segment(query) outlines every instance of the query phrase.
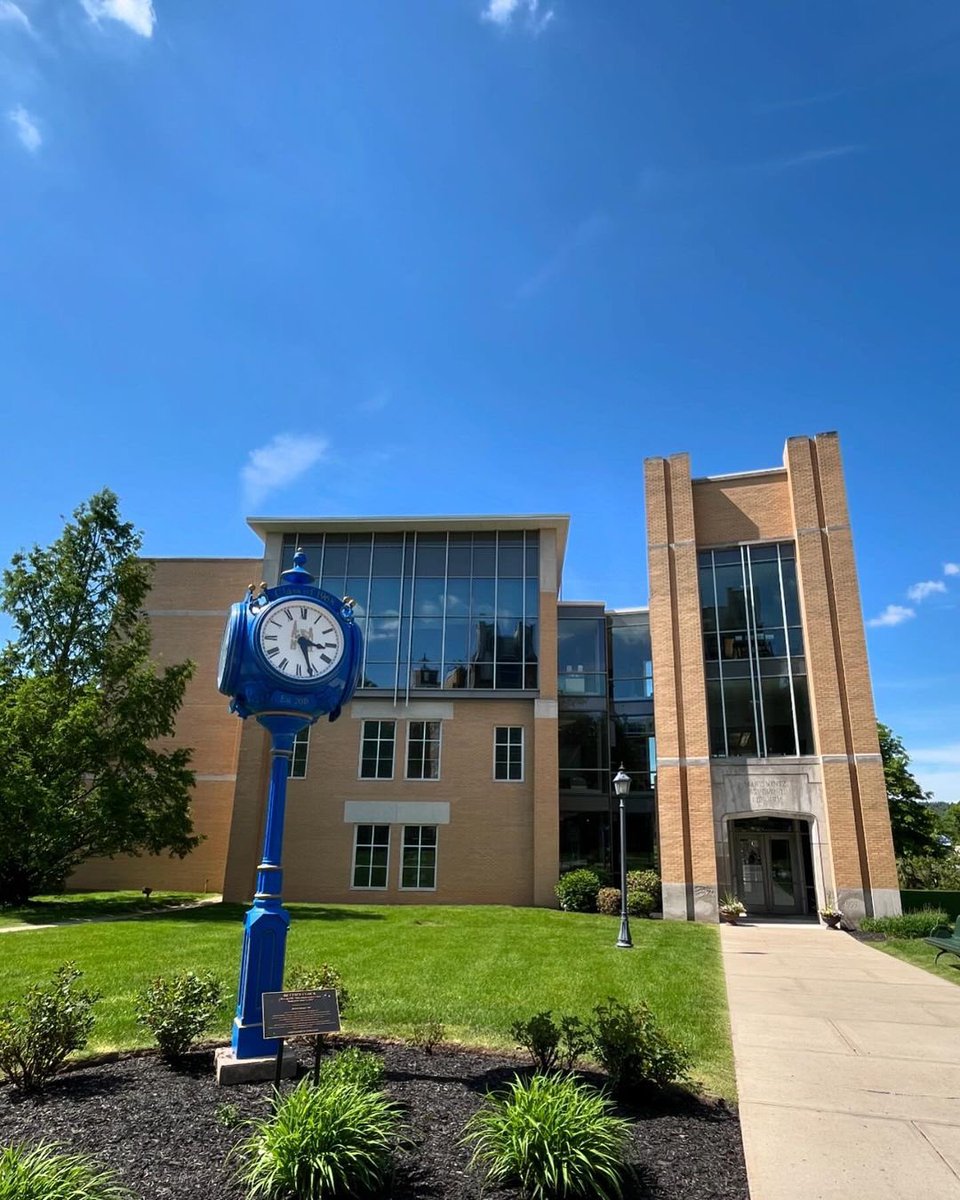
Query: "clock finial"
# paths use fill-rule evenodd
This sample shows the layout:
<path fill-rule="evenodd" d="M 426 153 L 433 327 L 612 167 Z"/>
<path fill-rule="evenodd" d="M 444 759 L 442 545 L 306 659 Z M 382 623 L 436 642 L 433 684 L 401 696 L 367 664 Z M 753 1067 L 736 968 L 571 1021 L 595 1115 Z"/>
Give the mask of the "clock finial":
<path fill-rule="evenodd" d="M 294 555 L 294 567 L 281 573 L 281 581 L 286 584 L 307 585 L 315 585 L 314 576 L 307 571 L 305 567 L 307 556 L 304 550 L 298 546 Z"/>

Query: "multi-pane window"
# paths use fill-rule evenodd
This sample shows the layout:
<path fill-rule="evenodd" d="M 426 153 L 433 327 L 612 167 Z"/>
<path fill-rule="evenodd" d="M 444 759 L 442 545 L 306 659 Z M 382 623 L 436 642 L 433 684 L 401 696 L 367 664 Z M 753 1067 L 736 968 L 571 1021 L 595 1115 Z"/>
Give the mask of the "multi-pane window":
<path fill-rule="evenodd" d="M 325 589 L 339 596 L 350 595 L 356 602 L 354 613 L 364 637 L 364 658 L 360 687 L 396 691 L 441 689 L 535 689 L 538 685 L 539 577 L 539 535 L 537 530 L 452 533 L 343 533 L 288 535 L 284 537 L 283 566 L 290 567 L 295 547 L 302 543 L 309 569 Z"/>
<path fill-rule="evenodd" d="M 297 732 L 293 745 L 293 754 L 289 762 L 288 777 L 301 779 L 306 777 L 309 745 L 309 725 Z"/>
<path fill-rule="evenodd" d="M 523 727 L 508 726 L 506 727 L 496 727 L 494 746 L 494 779 L 500 781 L 523 781 Z"/>
<path fill-rule="evenodd" d="M 406 778 L 416 780 L 439 780 L 440 774 L 441 725 L 440 721 L 409 721 L 408 728 Z"/>
<path fill-rule="evenodd" d="M 366 779 L 392 779 L 394 771 L 395 733 L 395 720 L 363 720 L 362 725 L 360 769 L 360 777 Z"/>
<path fill-rule="evenodd" d="M 389 825 L 360 824 L 355 827 L 355 836 L 353 870 L 353 888 L 382 889 L 387 887 L 389 856 Z"/>
<path fill-rule="evenodd" d="M 702 552 L 699 556 L 700 591 L 711 749 L 713 756 L 767 757 L 813 753 L 806 669 L 793 544 L 781 543 Z"/>
<path fill-rule="evenodd" d="M 403 844 L 400 887 L 406 889 L 434 890 L 436 886 L 437 826 L 403 826 Z"/>

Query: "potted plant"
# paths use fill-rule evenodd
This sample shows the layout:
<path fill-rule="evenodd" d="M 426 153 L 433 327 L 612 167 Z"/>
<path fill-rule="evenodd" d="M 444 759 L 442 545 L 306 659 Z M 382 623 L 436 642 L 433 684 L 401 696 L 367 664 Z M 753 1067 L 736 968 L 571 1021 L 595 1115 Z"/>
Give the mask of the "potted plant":
<path fill-rule="evenodd" d="M 818 910 L 820 917 L 829 929 L 834 929 L 838 928 L 842 919 L 842 914 L 832 899 L 828 897 Z"/>
<path fill-rule="evenodd" d="M 739 917 L 745 915 L 746 911 L 745 907 L 738 897 L 731 893 L 727 893 L 721 899 L 719 906 L 720 921 L 735 925 Z"/>

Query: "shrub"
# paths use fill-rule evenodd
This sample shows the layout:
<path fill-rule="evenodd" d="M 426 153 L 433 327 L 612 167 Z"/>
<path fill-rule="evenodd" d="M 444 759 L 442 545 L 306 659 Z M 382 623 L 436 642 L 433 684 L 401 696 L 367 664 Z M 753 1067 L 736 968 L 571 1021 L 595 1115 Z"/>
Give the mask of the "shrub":
<path fill-rule="evenodd" d="M 436 1019 L 429 1019 L 413 1026 L 409 1040 L 411 1044 L 431 1055 L 439 1045 L 443 1043 L 445 1036 L 444 1024 Z"/>
<path fill-rule="evenodd" d="M 627 871 L 627 883 L 628 897 L 631 891 L 640 891 L 648 893 L 651 897 L 653 902 L 650 911 L 659 911 L 662 907 L 662 897 L 661 880 L 657 871 L 652 869 Z"/>
<path fill-rule="evenodd" d="M 66 1153 L 45 1142 L 33 1146 L 15 1145 L 0 1149 L 0 1195 L 5 1200 L 132 1200 L 132 1194 L 121 1186 L 112 1172 L 98 1168 L 94 1160 L 83 1154 Z"/>
<path fill-rule="evenodd" d="M 550 1011 L 537 1013 L 527 1021 L 515 1021 L 511 1027 L 511 1035 L 520 1046 L 530 1054 L 534 1066 L 543 1073 L 550 1072 L 558 1063 L 567 1071 L 572 1070 L 577 1060 L 591 1044 L 590 1030 L 575 1016 L 562 1016 L 557 1024 Z"/>
<path fill-rule="evenodd" d="M 211 973 L 198 974 L 192 971 L 186 971 L 167 978 L 158 976 L 137 998 L 137 1023 L 151 1030 L 164 1059 L 174 1060 L 183 1056 L 197 1037 L 209 1028 L 223 999 L 223 983 Z"/>
<path fill-rule="evenodd" d="M 643 1001 L 631 1006 L 611 998 L 605 1004 L 597 1005 L 594 1011 L 593 1048 L 598 1060 L 607 1072 L 615 1088 L 624 1092 L 647 1083 L 661 1085 L 685 1079 L 688 1075 L 690 1060 L 689 1054 L 683 1046 L 672 1041 L 660 1027 L 648 1006 Z"/>
<path fill-rule="evenodd" d="M 384 1065 L 380 1055 L 354 1047 L 341 1051 L 321 1064 L 319 1072 L 320 1085 L 336 1082 L 350 1083 L 365 1091 L 379 1091 L 384 1085 Z"/>
<path fill-rule="evenodd" d="M 587 869 L 578 869 L 562 875 L 555 887 L 555 892 L 564 911 L 585 912 L 596 911 L 597 899 L 601 881 L 596 873 Z"/>
<path fill-rule="evenodd" d="M 596 906 L 598 912 L 607 915 L 618 915 L 620 911 L 621 892 L 619 888 L 606 887 L 600 889 L 597 895 Z"/>
<path fill-rule="evenodd" d="M 318 965 L 297 964 L 290 969 L 288 988 L 295 990 L 312 990 L 331 989 L 336 991 L 339 1011 L 342 1016 L 349 1006 L 350 993 L 344 985 L 341 973 L 334 967 L 326 962 Z"/>
<path fill-rule="evenodd" d="M 630 916 L 649 916 L 654 908 L 654 898 L 651 893 L 642 889 L 636 888 L 627 890 L 627 911 Z"/>
<path fill-rule="evenodd" d="M 76 986 L 83 973 L 72 963 L 67 963 L 55 970 L 49 984 L 36 984 L 28 990 L 22 1000 L 6 1002 L 0 1009 L 0 1073 L 19 1090 L 39 1090 L 59 1069 L 68 1054 L 84 1048 L 94 1023 L 92 1008 L 101 994 Z"/>
<path fill-rule="evenodd" d="M 234 1151 L 240 1162 L 236 1175 L 249 1200 L 314 1200 L 368 1194 L 387 1194 L 386 1182 L 391 1171 L 393 1145 L 401 1130 L 400 1109 L 382 1093 L 367 1091 L 351 1083 L 335 1080 L 315 1086 L 306 1078 L 296 1088 L 279 1099 L 273 1115 L 252 1122 L 252 1132 Z"/>
<path fill-rule="evenodd" d="M 909 938 L 921 938 L 929 936 L 937 926 L 949 926 L 951 922 L 946 912 L 929 907 L 895 916 L 864 918 L 860 923 L 860 929 L 865 932 L 883 933 L 890 937 Z"/>
<path fill-rule="evenodd" d="M 612 1114 L 610 1100 L 569 1075 L 537 1075 L 526 1081 L 516 1079 L 502 1096 L 491 1096 L 468 1124 L 465 1140 L 473 1145 L 472 1165 L 481 1167 L 489 1180 L 498 1185 L 519 1182 L 523 1195 L 534 1200 L 583 1197 L 602 1198 L 620 1197 L 628 1123 Z"/>

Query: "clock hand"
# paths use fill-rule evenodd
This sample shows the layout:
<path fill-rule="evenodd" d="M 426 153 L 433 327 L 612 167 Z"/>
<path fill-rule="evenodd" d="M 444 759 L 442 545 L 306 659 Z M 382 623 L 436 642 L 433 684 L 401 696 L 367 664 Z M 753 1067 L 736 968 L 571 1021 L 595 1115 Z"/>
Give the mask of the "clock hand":
<path fill-rule="evenodd" d="M 307 665 L 308 673 L 312 675 L 314 671 L 309 659 L 309 652 L 308 647 L 316 648 L 312 642 L 306 636 L 302 636 L 296 639 Z"/>

